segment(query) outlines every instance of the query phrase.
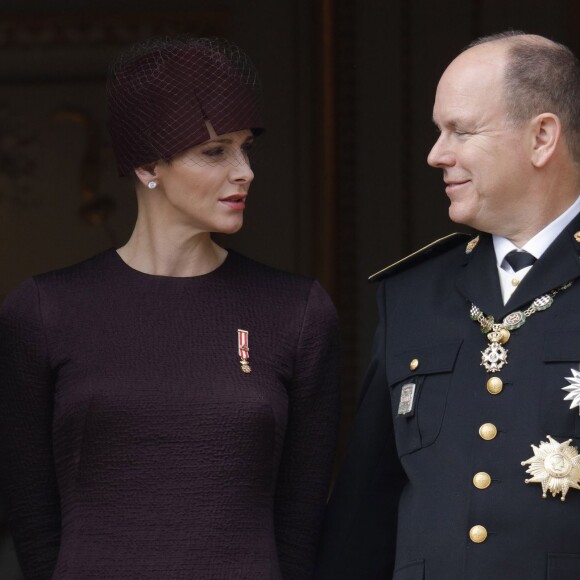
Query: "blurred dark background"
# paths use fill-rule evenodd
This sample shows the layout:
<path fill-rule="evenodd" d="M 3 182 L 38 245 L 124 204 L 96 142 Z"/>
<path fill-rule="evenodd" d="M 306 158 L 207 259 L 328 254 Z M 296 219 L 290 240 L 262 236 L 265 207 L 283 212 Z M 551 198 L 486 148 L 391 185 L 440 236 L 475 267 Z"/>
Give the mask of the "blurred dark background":
<path fill-rule="evenodd" d="M 340 446 L 343 450 L 375 325 L 374 288 L 366 283 L 366 276 L 457 227 L 447 220 L 447 204 L 439 173 L 427 167 L 425 157 L 435 137 L 430 115 L 437 80 L 450 60 L 475 37 L 511 28 L 542 34 L 569 45 L 578 55 L 580 47 L 580 3 L 574 0 L 358 0 L 124 0 L 67 1 L 63 0 L 0 0 L 0 301 L 15 284 L 32 274 L 73 263 L 113 245 L 121 245 L 129 235 L 134 217 L 134 199 L 128 183 L 118 179 L 104 124 L 104 80 L 109 62 L 123 47 L 150 36 L 188 33 L 231 38 L 250 54 L 261 74 L 268 131 L 260 143 L 254 169 L 256 174 L 243 232 L 221 242 L 273 266 L 318 277 L 334 298 L 341 316 L 345 348 L 343 358 L 343 423 Z M 20 579 L 0 502 L 0 580 Z"/>

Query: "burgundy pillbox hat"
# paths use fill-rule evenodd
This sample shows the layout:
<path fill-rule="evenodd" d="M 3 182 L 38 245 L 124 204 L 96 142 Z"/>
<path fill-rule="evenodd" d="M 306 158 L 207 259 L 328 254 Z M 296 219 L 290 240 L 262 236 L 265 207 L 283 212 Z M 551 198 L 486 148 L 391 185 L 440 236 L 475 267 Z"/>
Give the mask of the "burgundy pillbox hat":
<path fill-rule="evenodd" d="M 107 84 L 108 125 L 120 175 L 129 175 L 136 167 L 162 159 L 167 160 L 178 153 L 210 139 L 205 121 L 209 121 L 218 135 L 250 128 L 257 135 L 263 131 L 263 124 L 259 108 L 259 78 L 248 57 L 232 43 L 221 39 L 192 38 L 155 40 L 134 47 L 111 68 Z"/>

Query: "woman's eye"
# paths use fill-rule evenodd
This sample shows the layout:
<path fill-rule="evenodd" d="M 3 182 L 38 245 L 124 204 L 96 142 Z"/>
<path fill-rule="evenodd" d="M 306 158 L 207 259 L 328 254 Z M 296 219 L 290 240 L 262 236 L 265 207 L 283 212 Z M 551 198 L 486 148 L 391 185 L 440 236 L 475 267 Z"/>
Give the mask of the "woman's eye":
<path fill-rule="evenodd" d="M 204 156 L 205 155 L 211 157 L 217 157 L 223 154 L 224 150 L 222 147 L 217 147 L 209 149 L 203 151 Z"/>
<path fill-rule="evenodd" d="M 247 153 L 252 149 L 254 144 L 253 141 L 252 142 L 248 142 L 243 144 L 242 147 L 242 151 L 246 153 Z"/>

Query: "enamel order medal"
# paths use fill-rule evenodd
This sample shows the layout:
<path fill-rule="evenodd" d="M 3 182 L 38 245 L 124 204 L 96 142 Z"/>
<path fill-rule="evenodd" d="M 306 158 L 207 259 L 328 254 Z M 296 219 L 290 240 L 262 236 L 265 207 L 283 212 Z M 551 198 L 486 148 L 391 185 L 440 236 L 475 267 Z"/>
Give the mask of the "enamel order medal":
<path fill-rule="evenodd" d="M 251 368 L 249 362 L 249 332 L 245 330 L 238 329 L 238 355 L 240 360 L 241 368 L 242 372 L 246 374 L 251 373 Z"/>

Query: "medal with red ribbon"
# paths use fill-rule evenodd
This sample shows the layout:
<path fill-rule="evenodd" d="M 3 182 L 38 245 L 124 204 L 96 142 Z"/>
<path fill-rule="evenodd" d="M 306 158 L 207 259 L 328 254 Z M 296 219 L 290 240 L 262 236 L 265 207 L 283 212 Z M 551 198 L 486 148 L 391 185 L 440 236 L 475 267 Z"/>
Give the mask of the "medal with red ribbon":
<path fill-rule="evenodd" d="M 238 329 L 238 353 L 240 360 L 241 370 L 247 374 L 251 372 L 251 368 L 249 362 L 249 332 L 245 330 Z"/>

